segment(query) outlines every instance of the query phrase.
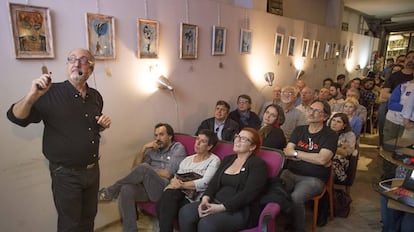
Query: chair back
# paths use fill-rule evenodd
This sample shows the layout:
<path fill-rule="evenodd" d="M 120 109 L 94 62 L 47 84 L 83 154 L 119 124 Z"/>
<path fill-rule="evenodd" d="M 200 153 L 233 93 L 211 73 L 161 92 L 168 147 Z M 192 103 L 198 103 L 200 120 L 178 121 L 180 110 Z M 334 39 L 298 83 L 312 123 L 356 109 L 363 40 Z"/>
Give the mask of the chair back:
<path fill-rule="evenodd" d="M 179 142 L 185 147 L 187 155 L 191 155 L 195 154 L 194 146 L 196 138 L 197 137 L 193 136 L 187 134 L 179 133 L 175 133 L 174 136 L 174 140 L 177 142 Z"/>

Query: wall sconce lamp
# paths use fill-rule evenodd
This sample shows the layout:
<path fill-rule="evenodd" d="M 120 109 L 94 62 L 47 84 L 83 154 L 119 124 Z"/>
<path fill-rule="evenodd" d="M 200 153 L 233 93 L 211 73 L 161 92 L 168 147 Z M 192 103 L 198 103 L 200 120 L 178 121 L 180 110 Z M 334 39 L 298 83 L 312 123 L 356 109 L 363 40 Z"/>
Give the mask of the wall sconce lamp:
<path fill-rule="evenodd" d="M 305 73 L 305 71 L 301 70 L 297 70 L 296 75 L 296 79 L 298 79 L 304 75 Z"/>
<path fill-rule="evenodd" d="M 361 66 L 359 64 L 357 65 L 356 65 L 355 69 L 356 71 L 360 71 L 361 70 Z"/>
<path fill-rule="evenodd" d="M 269 84 L 267 85 L 271 86 L 273 85 L 274 77 L 274 73 L 272 72 L 268 72 L 264 75 L 265 81 Z"/>
<path fill-rule="evenodd" d="M 170 81 L 164 76 L 162 76 L 162 75 L 158 77 L 157 81 L 158 85 L 158 88 L 162 89 L 166 89 L 170 91 L 173 91 L 174 90 L 173 86 L 172 86 Z"/>

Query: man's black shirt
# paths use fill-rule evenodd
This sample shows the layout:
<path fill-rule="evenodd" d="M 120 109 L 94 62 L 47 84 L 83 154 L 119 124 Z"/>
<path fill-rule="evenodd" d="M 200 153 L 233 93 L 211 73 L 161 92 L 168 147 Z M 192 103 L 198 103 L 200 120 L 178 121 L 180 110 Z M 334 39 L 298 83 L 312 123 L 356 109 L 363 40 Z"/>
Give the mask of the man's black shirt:
<path fill-rule="evenodd" d="M 44 122 L 43 147 L 43 153 L 50 162 L 60 164 L 64 166 L 85 166 L 99 160 L 99 143 L 100 137 L 99 130 L 99 126 L 95 117 L 101 115 L 103 104 L 103 100 L 98 91 L 87 86 L 84 100 L 80 94 L 68 80 L 64 82 L 54 83 L 46 93 L 38 99 L 32 108 L 29 116 L 25 119 L 20 119 L 16 118 L 12 111 L 14 105 L 11 106 L 7 113 L 8 119 L 16 124 L 24 127 L 31 123 L 35 123 Z"/>

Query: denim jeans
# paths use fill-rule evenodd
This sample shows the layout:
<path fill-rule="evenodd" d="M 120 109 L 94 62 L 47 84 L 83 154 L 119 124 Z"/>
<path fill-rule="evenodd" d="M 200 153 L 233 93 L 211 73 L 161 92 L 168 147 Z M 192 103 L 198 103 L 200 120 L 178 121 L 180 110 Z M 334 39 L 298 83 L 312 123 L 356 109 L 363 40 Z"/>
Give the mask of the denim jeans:
<path fill-rule="evenodd" d="M 58 215 L 58 232 L 92 232 L 94 228 L 94 221 L 97 211 L 97 204 L 98 200 L 97 196 L 99 187 L 99 165 L 96 165 L 92 168 L 87 170 L 78 170 L 67 168 L 54 164 L 50 164 L 49 166 L 52 183 L 52 190 L 54 201 Z"/>
<path fill-rule="evenodd" d="M 387 203 L 388 205 L 388 200 L 385 196 L 381 196 L 380 202 L 381 204 L 381 216 L 383 224 L 383 228 L 382 232 L 412 232 L 414 228 L 414 214 L 400 211 L 388 208 Z"/>
<path fill-rule="evenodd" d="M 290 217 L 294 219 L 291 223 L 294 228 L 294 231 L 298 231 L 305 232 L 305 203 L 313 197 L 321 193 L 323 189 L 325 183 L 319 179 L 314 177 L 305 176 L 297 175 L 293 173 L 287 169 L 282 172 L 281 177 L 286 185 L 286 190 L 291 193 L 293 204 L 293 210 Z"/>
<path fill-rule="evenodd" d="M 115 197 L 119 195 L 119 201 L 118 201 L 123 221 L 123 227 L 125 232 L 133 232 L 137 231 L 136 219 L 137 217 L 135 203 L 140 202 L 151 201 L 156 202 L 160 198 L 164 188 L 168 184 L 168 180 L 159 176 L 151 166 L 147 164 L 140 164 L 130 172 L 131 173 L 119 180 L 113 185 L 107 188 L 110 195 Z"/>

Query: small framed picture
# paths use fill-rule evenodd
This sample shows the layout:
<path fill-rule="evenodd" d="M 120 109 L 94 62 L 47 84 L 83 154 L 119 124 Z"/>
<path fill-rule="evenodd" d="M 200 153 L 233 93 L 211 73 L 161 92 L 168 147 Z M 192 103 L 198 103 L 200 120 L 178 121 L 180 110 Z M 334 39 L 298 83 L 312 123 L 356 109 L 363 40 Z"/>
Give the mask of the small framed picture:
<path fill-rule="evenodd" d="M 249 53 L 251 53 L 252 39 L 252 31 L 250 30 L 244 29 L 242 28 L 240 32 L 240 53 L 244 54 Z"/>
<path fill-rule="evenodd" d="M 276 32 L 275 37 L 274 54 L 278 55 L 282 54 L 283 50 L 283 45 L 284 35 L 282 34 L 277 33 Z"/>
<path fill-rule="evenodd" d="M 225 54 L 226 44 L 226 31 L 227 31 L 225 27 L 215 26 L 213 26 L 212 31 L 212 55 L 223 55 Z"/>
<path fill-rule="evenodd" d="M 198 26 L 193 24 L 181 23 L 180 32 L 180 58 L 183 59 L 195 59 L 197 58 L 198 48 Z"/>
<path fill-rule="evenodd" d="M 309 39 L 303 39 L 302 46 L 302 57 L 307 57 L 308 53 L 309 43 Z"/>
<path fill-rule="evenodd" d="M 139 58 L 158 58 L 159 38 L 159 22 L 154 20 L 140 19 L 138 19 L 138 50 Z"/>
<path fill-rule="evenodd" d="M 288 47 L 287 54 L 288 56 L 292 56 L 294 55 L 294 51 L 296 42 L 296 37 L 290 36 L 289 35 Z"/>
<path fill-rule="evenodd" d="M 325 43 L 325 46 L 323 59 L 326 60 L 329 58 L 330 50 L 330 45 L 329 43 Z"/>
<path fill-rule="evenodd" d="M 87 40 L 88 48 L 90 52 L 94 55 L 96 59 L 100 60 L 107 59 L 115 59 L 116 55 L 115 44 L 115 21 L 113 16 L 101 15 L 103 14 L 86 13 Z"/>
<path fill-rule="evenodd" d="M 50 58 L 54 58 L 53 35 L 52 30 L 50 13 L 49 8 L 22 4 L 9 3 L 10 16 L 10 20 L 13 37 L 13 41 L 15 50 L 15 55 L 17 59 L 29 59 Z"/>
<path fill-rule="evenodd" d="M 348 46 L 347 45 L 343 45 L 342 48 L 342 59 L 346 59 L 347 57 L 348 50 Z"/>
<path fill-rule="evenodd" d="M 349 43 L 348 58 L 348 59 L 352 57 L 353 47 L 353 42 L 352 39 Z"/>
<path fill-rule="evenodd" d="M 316 58 L 318 58 L 320 43 L 320 41 L 313 40 L 312 51 L 311 59 L 312 58 L 318 59 Z"/>

